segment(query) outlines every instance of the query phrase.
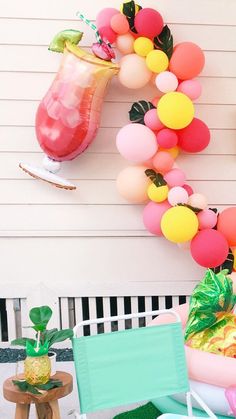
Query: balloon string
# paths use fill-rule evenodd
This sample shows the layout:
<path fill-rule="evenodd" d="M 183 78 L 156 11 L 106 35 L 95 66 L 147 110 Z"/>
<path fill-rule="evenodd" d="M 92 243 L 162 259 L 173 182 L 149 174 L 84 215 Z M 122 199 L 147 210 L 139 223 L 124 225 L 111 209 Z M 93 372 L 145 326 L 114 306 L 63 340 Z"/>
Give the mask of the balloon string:
<path fill-rule="evenodd" d="M 102 43 L 102 39 L 99 33 L 95 24 L 94 24 L 82 14 L 79 12 L 77 12 L 76 15 L 92 29 L 95 31 L 95 35 L 97 40 L 100 44 Z"/>

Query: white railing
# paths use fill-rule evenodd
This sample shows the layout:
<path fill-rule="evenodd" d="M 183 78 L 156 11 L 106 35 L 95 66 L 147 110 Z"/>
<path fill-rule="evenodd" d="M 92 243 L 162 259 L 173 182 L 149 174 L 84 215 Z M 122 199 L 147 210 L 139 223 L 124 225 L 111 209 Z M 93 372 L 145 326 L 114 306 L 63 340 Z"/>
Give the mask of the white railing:
<path fill-rule="evenodd" d="M 143 292 L 138 295 L 127 295 L 123 296 L 119 295 L 108 295 L 96 297 L 87 295 L 71 297 L 55 295 L 47 289 L 44 285 L 40 285 L 40 289 L 35 290 L 26 296 L 0 299 L 0 347 L 6 347 L 14 338 L 22 336 L 30 336 L 32 333 L 30 329 L 26 328 L 30 324 L 28 313 L 31 307 L 48 304 L 53 310 L 53 316 L 50 322 L 50 327 L 67 328 L 73 328 L 76 323 L 93 318 L 102 317 L 117 316 L 130 313 L 166 309 L 185 302 L 189 299 L 188 294 L 171 296 L 157 295 L 148 295 L 148 289 L 145 296 Z M 150 316 L 145 318 L 137 318 L 126 320 L 122 320 L 96 325 L 84 326 L 83 330 L 83 334 L 94 334 L 119 330 L 127 328 L 140 327 L 144 326 L 151 320 Z M 67 342 L 59 346 L 68 346 Z"/>

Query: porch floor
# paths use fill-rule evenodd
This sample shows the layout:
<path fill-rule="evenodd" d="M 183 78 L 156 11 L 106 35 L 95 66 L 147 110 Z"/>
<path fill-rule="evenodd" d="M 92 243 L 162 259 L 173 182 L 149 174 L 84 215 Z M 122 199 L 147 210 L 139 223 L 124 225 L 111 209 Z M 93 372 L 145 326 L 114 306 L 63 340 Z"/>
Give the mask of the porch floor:
<path fill-rule="evenodd" d="M 72 393 L 67 397 L 63 398 L 59 401 L 61 414 L 61 419 L 74 419 L 73 416 L 68 416 L 68 412 L 73 409 L 79 410 L 79 403 L 78 399 L 76 383 L 74 370 L 74 366 L 73 362 L 61 362 L 57 364 L 59 370 L 68 372 L 72 374 L 74 378 L 74 389 Z M 15 374 L 16 370 L 16 363 L 0 363 L 0 383 L 1 387 L 0 396 L 0 419 L 14 419 L 14 411 L 15 405 L 12 403 L 7 401 L 3 398 L 2 389 L 2 385 L 5 379 Z M 94 413 L 87 415 L 88 419 L 112 419 L 117 414 L 134 408 L 138 406 L 136 403 L 135 405 L 123 407 L 118 408 Z M 35 419 L 36 416 L 33 405 L 31 408 L 30 419 Z"/>

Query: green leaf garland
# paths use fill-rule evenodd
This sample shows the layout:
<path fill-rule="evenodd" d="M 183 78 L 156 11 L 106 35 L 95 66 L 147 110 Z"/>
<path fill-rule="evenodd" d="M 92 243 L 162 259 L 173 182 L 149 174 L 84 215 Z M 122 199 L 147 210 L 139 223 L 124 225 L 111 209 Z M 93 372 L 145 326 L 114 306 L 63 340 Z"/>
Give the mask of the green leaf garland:
<path fill-rule="evenodd" d="M 140 101 L 134 103 L 131 108 L 129 112 L 129 117 L 131 122 L 135 123 L 139 123 L 144 125 L 144 117 L 147 111 L 151 110 L 149 109 L 154 109 L 155 107 L 152 103 L 144 100 L 140 100 Z"/>
<path fill-rule="evenodd" d="M 17 386 L 22 392 L 28 392 L 32 394 L 38 395 L 42 394 L 43 391 L 47 391 L 52 389 L 55 388 L 61 387 L 63 384 L 60 380 L 55 380 L 51 379 L 45 384 L 32 385 L 27 382 L 28 381 L 22 380 L 12 380 L 13 384 Z"/>
<path fill-rule="evenodd" d="M 158 36 L 154 38 L 154 45 L 156 49 L 159 49 L 166 53 L 166 54 L 170 60 L 171 57 L 173 52 L 173 37 L 169 28 L 167 25 L 165 25 L 162 31 Z"/>

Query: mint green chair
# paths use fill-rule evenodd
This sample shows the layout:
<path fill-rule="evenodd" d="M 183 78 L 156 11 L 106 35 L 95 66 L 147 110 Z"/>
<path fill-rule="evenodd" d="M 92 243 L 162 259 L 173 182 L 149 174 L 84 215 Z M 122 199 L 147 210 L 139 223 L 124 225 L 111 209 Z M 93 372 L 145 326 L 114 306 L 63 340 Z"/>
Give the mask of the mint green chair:
<path fill-rule="evenodd" d="M 83 321 L 74 327 L 73 349 L 81 413 L 80 418 L 85 419 L 87 413 L 157 398 L 184 392 L 187 393 L 188 414 L 192 416 L 191 398 L 188 380 L 181 323 L 178 313 L 172 310 L 156 311 Z M 161 315 L 168 313 L 173 315 L 176 321 L 172 323 L 149 327 L 139 328 L 89 336 L 78 337 L 79 329 L 86 325 L 96 324 L 140 317 Z M 160 416 L 164 419 L 178 419 L 185 416 L 165 415 Z M 210 417 L 216 419 L 215 415 L 207 408 Z"/>

